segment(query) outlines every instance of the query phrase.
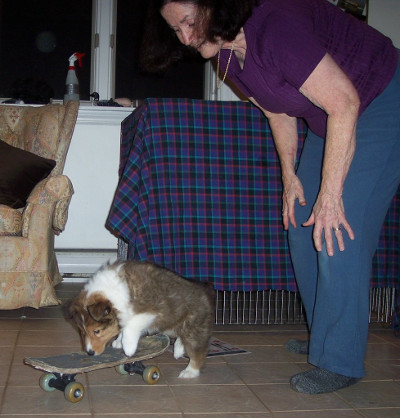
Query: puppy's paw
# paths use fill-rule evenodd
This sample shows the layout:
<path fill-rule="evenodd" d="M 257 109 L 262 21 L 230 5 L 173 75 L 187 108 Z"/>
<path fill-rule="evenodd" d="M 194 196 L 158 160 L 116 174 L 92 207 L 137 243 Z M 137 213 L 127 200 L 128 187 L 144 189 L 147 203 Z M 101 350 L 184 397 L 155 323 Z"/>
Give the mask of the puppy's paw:
<path fill-rule="evenodd" d="M 198 377 L 200 374 L 200 370 L 196 369 L 193 368 L 188 365 L 185 369 L 180 372 L 179 377 L 180 378 L 186 378 L 184 379 L 194 378 Z"/>
<path fill-rule="evenodd" d="M 123 332 L 122 339 L 122 348 L 124 352 L 128 357 L 133 356 L 137 349 L 138 342 L 140 336 L 130 334 L 129 332 Z"/>
<path fill-rule="evenodd" d="M 112 342 L 112 347 L 116 349 L 121 349 L 122 347 L 122 333 L 120 333 L 116 339 Z"/>
<path fill-rule="evenodd" d="M 178 359 L 184 356 L 185 351 L 184 347 L 180 338 L 178 337 L 175 342 L 174 345 L 174 358 L 177 359 Z"/>

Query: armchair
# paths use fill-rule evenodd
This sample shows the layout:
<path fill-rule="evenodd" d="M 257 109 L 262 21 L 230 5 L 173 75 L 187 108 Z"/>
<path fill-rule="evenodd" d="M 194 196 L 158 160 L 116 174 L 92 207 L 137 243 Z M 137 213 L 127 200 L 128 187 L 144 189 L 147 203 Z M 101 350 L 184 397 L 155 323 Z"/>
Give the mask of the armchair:
<path fill-rule="evenodd" d="M 58 104 L 51 104 L 44 106 L 28 106 L 0 105 L 0 138 L 3 148 L 10 152 L 9 163 L 3 151 L 0 184 L 1 188 L 0 217 L 0 309 L 15 309 L 26 306 L 37 308 L 61 303 L 55 296 L 54 287 L 61 279 L 54 249 L 54 237 L 64 230 L 67 219 L 68 206 L 73 193 L 73 187 L 68 177 L 62 174 L 67 153 L 77 117 L 79 102 L 70 101 L 64 105 Z M 14 156 L 21 154 L 37 160 L 45 165 L 50 165 L 48 177 L 44 178 L 47 174 L 40 173 L 41 177 L 34 179 L 35 165 L 24 168 L 20 160 L 16 161 Z M 18 193 L 18 187 L 26 188 L 30 183 L 33 190 L 28 190 L 28 197 L 9 203 L 9 196 Z M 8 169 L 5 165 L 9 166 L 11 171 L 18 171 L 19 181 L 19 187 L 12 183 L 16 179 L 8 179 Z M 30 154 L 19 151 L 27 150 Z"/>

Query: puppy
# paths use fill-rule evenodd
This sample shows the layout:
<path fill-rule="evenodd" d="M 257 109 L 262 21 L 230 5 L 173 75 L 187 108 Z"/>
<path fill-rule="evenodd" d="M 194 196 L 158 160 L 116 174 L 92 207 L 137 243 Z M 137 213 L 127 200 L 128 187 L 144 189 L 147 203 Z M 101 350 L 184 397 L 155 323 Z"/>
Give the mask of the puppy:
<path fill-rule="evenodd" d="M 174 356 L 177 360 L 186 353 L 190 360 L 188 366 L 179 374 L 180 378 L 193 378 L 198 376 L 207 354 L 214 321 L 214 289 L 209 285 L 187 280 L 170 271 L 148 262 L 128 261 L 103 266 L 89 281 L 81 292 L 71 303 L 70 312 L 82 335 L 85 349 L 89 355 L 100 355 L 111 340 L 113 348 L 122 348 L 127 356 L 132 356 L 136 351 L 139 338 L 145 334 L 163 333 L 175 339 L 174 348 Z"/>

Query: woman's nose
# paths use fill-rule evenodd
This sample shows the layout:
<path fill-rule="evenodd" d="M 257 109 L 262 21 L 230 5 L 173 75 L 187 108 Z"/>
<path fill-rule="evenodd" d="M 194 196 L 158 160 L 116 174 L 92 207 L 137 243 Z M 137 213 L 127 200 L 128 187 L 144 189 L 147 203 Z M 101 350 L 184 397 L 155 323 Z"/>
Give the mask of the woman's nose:
<path fill-rule="evenodd" d="M 189 46 L 191 45 L 193 38 L 193 32 L 191 27 L 188 27 L 181 30 L 182 39 L 181 41 L 184 45 Z"/>

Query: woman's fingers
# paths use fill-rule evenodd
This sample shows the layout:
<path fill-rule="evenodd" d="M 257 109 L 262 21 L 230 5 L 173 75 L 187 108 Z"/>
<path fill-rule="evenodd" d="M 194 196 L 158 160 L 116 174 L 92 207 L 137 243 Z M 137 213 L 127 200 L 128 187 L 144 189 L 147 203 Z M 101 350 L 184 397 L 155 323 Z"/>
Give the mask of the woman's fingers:
<path fill-rule="evenodd" d="M 322 251 L 323 247 L 323 240 L 325 240 L 327 253 L 330 257 L 334 255 L 334 239 L 336 239 L 340 252 L 345 250 L 344 238 L 343 233 L 346 232 L 351 240 L 354 240 L 354 232 L 344 216 L 341 217 L 341 221 L 332 222 L 332 221 L 323 222 L 315 217 L 314 213 L 312 213 L 308 220 L 301 226 L 308 227 L 314 225 L 313 236 L 314 245 L 317 251 Z M 338 226 L 331 226 L 336 225 Z"/>

